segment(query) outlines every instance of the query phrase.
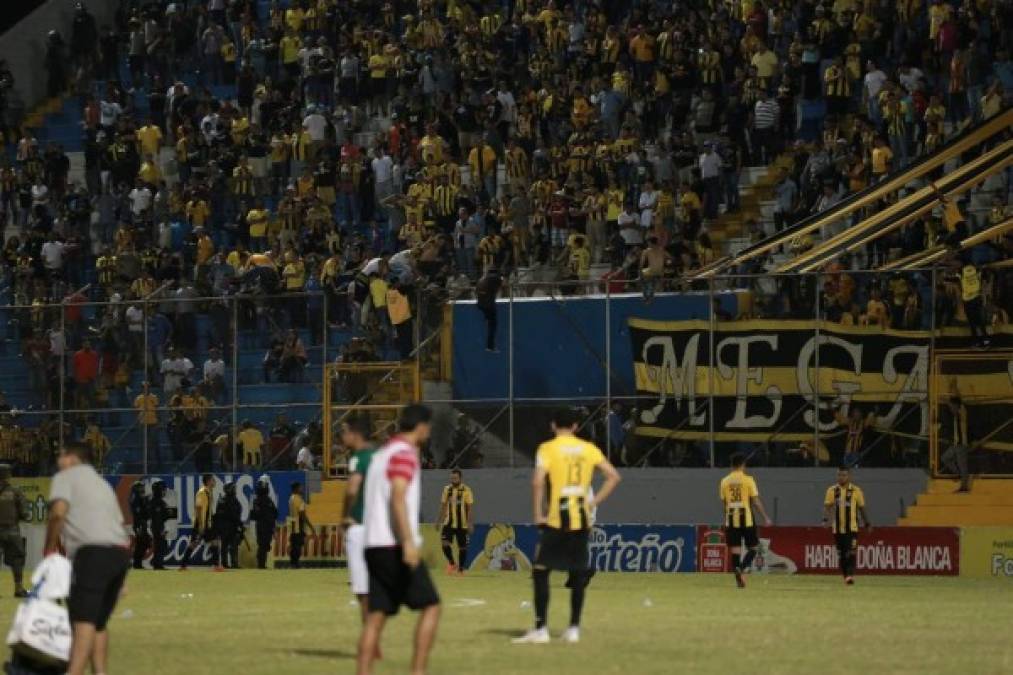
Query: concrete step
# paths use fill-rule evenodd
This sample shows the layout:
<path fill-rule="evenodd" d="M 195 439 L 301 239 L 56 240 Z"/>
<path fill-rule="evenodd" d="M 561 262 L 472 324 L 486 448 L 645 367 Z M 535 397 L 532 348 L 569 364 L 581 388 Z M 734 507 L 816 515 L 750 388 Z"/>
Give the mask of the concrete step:
<path fill-rule="evenodd" d="M 967 509 L 955 510 L 949 507 L 943 508 L 919 507 L 912 507 L 909 511 L 909 515 L 899 519 L 898 526 L 946 526 L 950 527 L 973 526 L 1013 526 L 1013 509 L 1003 512 L 997 512 L 993 510 L 981 510 L 975 511 Z"/>
<path fill-rule="evenodd" d="M 983 478 L 971 482 L 971 494 L 1013 495 L 1013 479 L 991 479 Z M 930 479 L 927 488 L 927 494 L 953 494 L 959 487 L 959 481 L 947 479 Z"/>
<path fill-rule="evenodd" d="M 1013 493 L 1006 494 L 978 493 L 938 493 L 922 494 L 918 496 L 916 505 L 930 507 L 945 507 L 959 509 L 972 506 L 979 507 L 990 507 L 994 506 L 1013 507 Z"/>

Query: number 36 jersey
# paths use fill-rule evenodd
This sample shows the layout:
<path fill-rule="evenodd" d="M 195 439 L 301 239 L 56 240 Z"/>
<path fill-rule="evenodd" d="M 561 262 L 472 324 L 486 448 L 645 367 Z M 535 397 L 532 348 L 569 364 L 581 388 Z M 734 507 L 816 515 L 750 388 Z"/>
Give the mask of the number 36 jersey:
<path fill-rule="evenodd" d="M 719 493 L 725 509 L 725 519 L 724 526 L 732 528 L 746 528 L 755 526 L 750 499 L 760 496 L 754 479 L 739 469 L 730 473 L 721 480 Z"/>
<path fill-rule="evenodd" d="M 548 500 L 547 523 L 549 527 L 569 531 L 587 530 L 592 526 L 592 519 L 589 511 L 590 489 L 595 467 L 605 460 L 603 453 L 595 445 L 571 435 L 562 435 L 539 446 L 536 457 L 536 464 L 546 472 L 548 479 Z"/>

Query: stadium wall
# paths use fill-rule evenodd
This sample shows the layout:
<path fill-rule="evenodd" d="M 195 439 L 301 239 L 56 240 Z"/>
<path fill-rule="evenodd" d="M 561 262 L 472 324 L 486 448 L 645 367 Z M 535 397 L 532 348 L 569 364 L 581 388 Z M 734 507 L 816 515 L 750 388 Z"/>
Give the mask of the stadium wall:
<path fill-rule="evenodd" d="M 0 37 L 0 59 L 6 60 L 15 78 L 15 88 L 28 111 L 45 98 L 47 79 L 44 63 L 47 36 L 50 30 L 58 30 L 68 44 L 76 3 L 66 0 L 50 0 L 33 11 Z M 95 19 L 99 32 L 103 26 L 112 22 L 119 0 L 89 0 L 86 4 Z"/>
<path fill-rule="evenodd" d="M 717 494 L 719 481 L 728 472 L 723 469 L 622 469 L 623 480 L 616 494 L 599 512 L 599 522 L 638 524 L 665 523 L 712 523 L 720 521 L 721 514 Z M 757 468 L 750 471 L 756 477 L 767 510 L 778 525 L 793 526 L 818 525 L 822 517 L 822 502 L 826 488 L 835 481 L 835 469 L 771 469 Z M 530 490 L 531 469 L 478 469 L 464 471 L 464 480 L 476 492 L 475 521 L 482 523 L 526 523 L 531 521 Z M 893 525 L 926 486 L 927 475 L 920 469 L 860 469 L 855 472 L 854 479 L 865 491 L 869 515 L 876 526 Z M 422 520 L 433 523 L 439 516 L 439 495 L 447 480 L 446 471 L 425 471 L 423 477 Z"/>
<path fill-rule="evenodd" d="M 560 397 L 602 398 L 606 395 L 606 352 L 611 356 L 612 395 L 632 395 L 636 393 L 633 377 L 633 360 L 628 322 L 633 315 L 641 319 L 670 321 L 706 319 L 710 316 L 710 295 L 704 291 L 657 296 L 652 303 L 646 305 L 640 294 L 622 294 L 609 296 L 545 297 L 502 299 L 498 301 L 497 345 L 506 345 L 513 337 L 513 396 L 518 399 L 548 399 Z M 485 319 L 473 300 L 453 303 L 453 396 L 458 400 L 505 399 L 510 395 L 509 370 L 510 361 L 505 354 L 490 354 L 485 349 Z M 713 296 L 731 316 L 737 315 L 748 294 L 741 292 L 721 292 Z"/>

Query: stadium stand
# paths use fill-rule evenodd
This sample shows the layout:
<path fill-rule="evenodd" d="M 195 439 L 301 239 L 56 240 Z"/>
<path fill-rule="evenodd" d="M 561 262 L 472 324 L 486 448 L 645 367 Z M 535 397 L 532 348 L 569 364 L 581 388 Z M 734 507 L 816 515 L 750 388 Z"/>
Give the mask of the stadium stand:
<path fill-rule="evenodd" d="M 52 445 L 68 434 L 107 444 L 106 466 L 137 469 L 156 444 L 166 464 L 189 466 L 201 441 L 221 439 L 228 462 L 244 421 L 263 430 L 273 467 L 293 464 L 298 442 L 322 443 L 319 421 L 325 362 L 394 361 L 414 353 L 433 379 L 439 379 L 443 299 L 470 296 L 472 285 L 494 267 L 513 281 L 592 282 L 603 276 L 639 289 L 642 249 L 651 235 L 670 253 L 663 291 L 725 274 L 818 271 L 833 260 L 851 270 L 904 268 L 937 263 L 945 256 L 943 195 L 957 201 L 965 223 L 955 243 L 1000 271 L 1008 253 L 1013 68 L 1009 56 L 1009 3 L 759 2 L 429 2 L 121 2 L 110 25 L 99 24 L 81 3 L 68 30 L 45 36 L 46 94 L 23 115 L 5 101 L 0 107 L 7 156 L 0 180 L 5 231 L 0 388 L 19 419 L 7 421 L 5 452 L 26 471 L 47 469 Z M 157 400 L 153 424 L 144 423 L 143 381 Z M 870 275 L 856 295 L 867 298 L 881 281 Z M 4 92 L 18 89 L 13 74 L 0 74 Z M 926 311 L 916 323 L 931 329 Z"/>

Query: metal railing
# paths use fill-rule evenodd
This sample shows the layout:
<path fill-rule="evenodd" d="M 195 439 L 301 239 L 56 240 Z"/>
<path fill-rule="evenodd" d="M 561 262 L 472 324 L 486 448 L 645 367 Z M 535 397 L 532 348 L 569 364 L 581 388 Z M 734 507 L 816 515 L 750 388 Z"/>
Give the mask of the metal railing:
<path fill-rule="evenodd" d="M 562 405 L 587 408 L 582 434 L 598 442 L 613 460 L 628 464 L 724 466 L 733 452 L 750 454 L 754 463 L 772 465 L 930 466 L 929 362 L 936 349 L 974 349 L 956 266 L 925 269 L 875 272 L 836 271 L 791 275 L 749 274 L 714 276 L 705 280 L 659 279 L 646 289 L 640 281 L 604 280 L 506 283 L 496 306 L 498 333 L 494 353 L 484 350 L 486 317 L 467 299 L 454 302 L 450 382 L 442 397 L 430 394 L 426 400 L 452 420 L 463 420 L 464 431 L 434 432 L 433 453 L 438 465 L 519 466 L 530 464 L 537 444 L 549 437 L 550 412 Z M 1002 269 L 981 264 L 983 317 L 994 343 L 1013 341 L 1006 317 L 1013 308 Z M 869 249 L 868 256 L 896 256 L 894 252 Z"/>

